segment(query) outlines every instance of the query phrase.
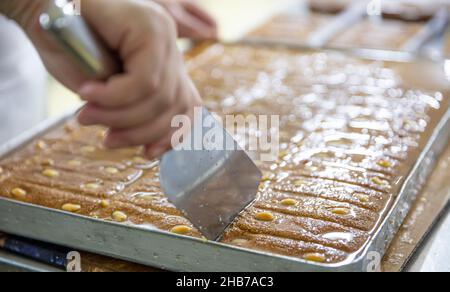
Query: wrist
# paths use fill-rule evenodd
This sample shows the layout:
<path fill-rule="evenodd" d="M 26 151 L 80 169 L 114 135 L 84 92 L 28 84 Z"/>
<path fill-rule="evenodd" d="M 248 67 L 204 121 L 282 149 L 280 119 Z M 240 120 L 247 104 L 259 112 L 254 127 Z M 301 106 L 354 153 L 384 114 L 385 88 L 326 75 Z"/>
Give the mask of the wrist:
<path fill-rule="evenodd" d="M 24 30 L 28 30 L 37 20 L 43 8 L 49 0 L 0 0 L 0 13 L 11 19 L 19 24 Z"/>

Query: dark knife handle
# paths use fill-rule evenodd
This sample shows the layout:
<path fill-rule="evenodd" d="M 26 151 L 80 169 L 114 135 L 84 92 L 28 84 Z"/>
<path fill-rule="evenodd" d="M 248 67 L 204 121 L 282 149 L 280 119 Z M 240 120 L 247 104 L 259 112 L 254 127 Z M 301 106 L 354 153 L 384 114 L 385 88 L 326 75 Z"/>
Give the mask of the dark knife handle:
<path fill-rule="evenodd" d="M 5 235 L 0 238 L 0 248 L 5 250 L 43 263 L 54 266 L 59 268 L 66 269 L 67 256 L 70 250 L 62 247 L 49 244 L 19 237 L 15 236 Z"/>

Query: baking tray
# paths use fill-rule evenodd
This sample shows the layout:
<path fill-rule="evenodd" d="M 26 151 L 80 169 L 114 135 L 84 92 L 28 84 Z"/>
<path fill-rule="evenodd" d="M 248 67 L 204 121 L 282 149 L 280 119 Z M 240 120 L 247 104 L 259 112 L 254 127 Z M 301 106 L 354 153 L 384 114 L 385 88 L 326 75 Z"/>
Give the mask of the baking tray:
<path fill-rule="evenodd" d="M 314 48 L 323 48 L 330 41 L 333 36 L 344 30 L 363 18 L 367 5 L 364 3 L 360 3 L 355 5 L 350 6 L 334 16 L 331 17 L 330 21 L 325 24 L 318 27 L 313 31 L 311 33 L 309 37 L 304 40 L 297 40 L 293 38 L 291 42 L 286 39 L 280 39 L 275 36 L 271 37 L 255 36 L 250 35 L 245 37 L 244 40 L 269 42 L 278 43 L 290 43 L 299 45 L 303 45 Z M 294 15 L 294 16 L 303 17 L 303 15 L 295 10 L 293 14 L 291 11 L 286 11 L 285 14 Z M 259 27 L 259 28 L 263 27 L 270 22 L 270 20 Z M 319 14 L 321 13 L 315 12 Z"/>
<path fill-rule="evenodd" d="M 372 238 L 356 256 L 338 264 L 325 264 L 313 263 L 300 259 L 237 247 L 174 234 L 168 232 L 106 221 L 6 199 L 0 197 L 0 231 L 65 246 L 78 250 L 87 251 L 172 271 L 233 271 L 237 272 L 256 271 L 320 271 L 325 272 L 366 271 L 370 270 L 375 256 L 381 259 L 393 238 L 399 229 L 413 202 L 433 169 L 440 154 L 448 143 L 450 138 L 450 108 L 435 128 L 413 168 L 407 177 L 401 190 L 373 234 Z M 48 121 L 8 143 L 0 147 L 0 159 L 10 154 L 40 136 L 60 125 L 73 117 L 73 111 L 61 117 Z M 370 59 L 371 53 L 377 53 L 371 57 L 376 59 L 383 55 L 382 52 L 368 51 L 359 51 L 360 55 Z M 405 54 L 398 62 L 406 62 L 412 56 Z"/>
<path fill-rule="evenodd" d="M 335 47 L 329 44 L 335 36 L 361 21 L 367 16 L 367 3 L 355 3 L 338 14 L 327 23 L 319 27 L 305 40 L 301 41 L 293 39 L 292 41 L 284 39 L 280 39 L 269 37 L 247 36 L 245 39 L 253 41 L 263 41 L 281 44 L 299 44 L 303 43 L 306 47 L 340 49 L 340 47 Z M 423 48 L 435 37 L 443 35 L 449 21 L 449 12 L 445 9 L 440 9 L 431 19 L 425 23 L 423 27 L 401 47 L 394 51 L 406 52 L 420 54 Z M 352 48 L 364 48 L 356 45 Z M 372 48 L 376 50 L 378 48 Z"/>
<path fill-rule="evenodd" d="M 443 35 L 449 22 L 449 13 L 446 9 L 442 9 L 437 12 L 431 20 L 427 22 L 423 29 L 419 31 L 417 35 L 411 39 L 403 46 L 402 50 L 409 52 L 420 52 L 432 39 Z"/>

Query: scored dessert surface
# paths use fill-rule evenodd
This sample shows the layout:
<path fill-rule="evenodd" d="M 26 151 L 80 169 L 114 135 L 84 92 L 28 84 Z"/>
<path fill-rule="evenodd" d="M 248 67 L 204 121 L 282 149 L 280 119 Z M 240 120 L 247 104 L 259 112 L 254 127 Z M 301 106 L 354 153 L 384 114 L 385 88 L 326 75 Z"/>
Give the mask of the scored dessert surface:
<path fill-rule="evenodd" d="M 223 117 L 228 114 L 255 114 L 280 115 L 280 129 L 281 151 L 274 162 L 256 162 L 264 174 L 256 201 L 236 219 L 224 234 L 222 241 L 232 245 L 325 263 L 342 262 L 360 250 L 369 239 L 412 166 L 434 127 L 448 105 L 445 93 L 411 88 L 403 82 L 402 76 L 394 67 L 382 62 L 364 61 L 338 53 L 310 52 L 298 52 L 282 49 L 269 49 L 234 46 L 212 45 L 189 61 L 188 68 L 208 108 Z M 164 230 L 179 234 L 198 237 L 202 236 L 163 195 L 159 187 L 158 162 L 144 159 L 140 148 L 109 151 L 100 146 L 104 131 L 101 127 L 80 127 L 74 122 L 69 122 L 0 162 L 0 196 L 102 219 Z M 247 135 L 258 135 L 258 129 L 242 129 L 234 131 L 236 139 L 245 145 Z"/>

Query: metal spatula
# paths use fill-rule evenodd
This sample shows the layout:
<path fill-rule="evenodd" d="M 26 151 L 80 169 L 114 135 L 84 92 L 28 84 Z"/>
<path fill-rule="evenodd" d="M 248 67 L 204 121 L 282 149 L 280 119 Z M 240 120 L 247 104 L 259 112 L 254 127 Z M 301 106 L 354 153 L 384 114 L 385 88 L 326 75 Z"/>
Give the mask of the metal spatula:
<path fill-rule="evenodd" d="M 236 216 L 255 199 L 259 183 L 261 179 L 261 173 L 246 153 L 222 126 L 205 108 L 195 113 L 194 121 L 190 135 L 191 141 L 188 145 L 191 150 L 171 151 L 164 155 L 160 163 L 161 183 L 162 187 L 171 202 L 178 208 L 183 211 L 186 217 L 209 239 L 214 240 L 218 239 L 228 225 L 233 222 Z M 217 136 L 223 138 L 223 143 L 219 141 L 210 141 L 209 133 L 215 129 Z M 196 141 L 199 147 L 195 151 Z"/>
<path fill-rule="evenodd" d="M 187 133 L 183 150 L 173 150 L 165 154 L 162 158 L 160 166 L 161 184 L 163 190 L 173 204 L 210 240 L 217 240 L 229 224 L 233 222 L 236 216 L 255 199 L 261 177 L 261 173 L 246 153 L 239 147 L 237 143 L 222 126 L 205 108 L 196 111 L 192 127 Z M 97 79 L 105 79 L 118 71 L 120 67 L 114 58 L 90 31 L 82 17 L 74 15 L 67 1 L 50 1 L 49 6 L 41 16 L 40 22 L 43 29 L 50 33 L 84 70 L 90 76 Z M 213 139 L 210 135 L 214 130 L 215 138 L 222 137 L 221 139 Z M 189 145 L 185 142 L 190 141 Z"/>

